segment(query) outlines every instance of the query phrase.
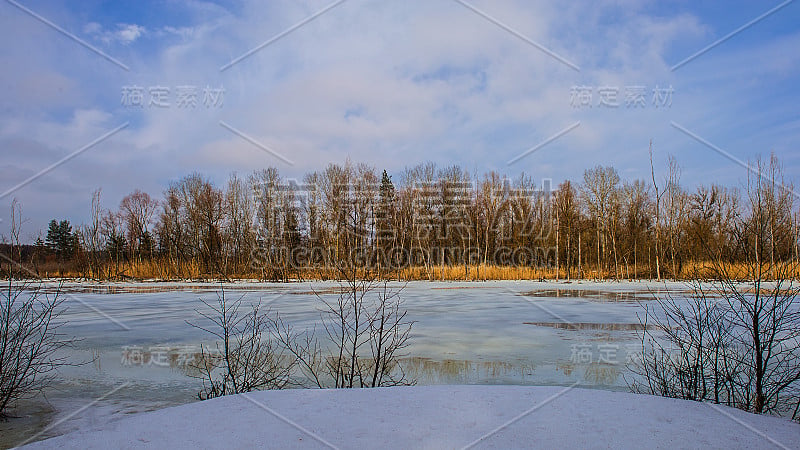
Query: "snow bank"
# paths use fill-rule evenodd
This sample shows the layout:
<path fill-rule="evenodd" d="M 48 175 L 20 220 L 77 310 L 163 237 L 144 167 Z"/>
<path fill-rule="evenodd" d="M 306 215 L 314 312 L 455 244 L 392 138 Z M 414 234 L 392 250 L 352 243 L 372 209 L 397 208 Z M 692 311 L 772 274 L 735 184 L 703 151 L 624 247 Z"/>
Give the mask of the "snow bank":
<path fill-rule="evenodd" d="M 168 448 L 175 449 L 218 448 L 460 448 L 473 445 L 478 448 L 631 448 L 636 447 L 673 448 L 800 448 L 800 425 L 781 418 L 760 416 L 729 408 L 679 400 L 617 392 L 557 387 L 491 386 L 427 386 L 354 390 L 302 390 L 266 391 L 211 400 L 131 416 L 104 425 L 99 429 L 87 429 L 32 444 L 25 448 Z"/>

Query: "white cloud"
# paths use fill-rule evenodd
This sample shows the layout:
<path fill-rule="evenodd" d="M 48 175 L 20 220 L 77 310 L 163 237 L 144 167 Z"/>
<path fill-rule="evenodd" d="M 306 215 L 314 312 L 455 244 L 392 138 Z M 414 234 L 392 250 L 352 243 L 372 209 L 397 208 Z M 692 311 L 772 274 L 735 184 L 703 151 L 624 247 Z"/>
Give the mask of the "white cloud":
<path fill-rule="evenodd" d="M 166 26 L 156 32 L 158 36 L 167 35 L 175 35 L 180 37 L 183 39 L 187 39 L 191 37 L 195 34 L 195 27 L 178 27 Z"/>
<path fill-rule="evenodd" d="M 119 23 L 112 29 L 105 29 L 101 24 L 94 22 L 88 22 L 83 29 L 84 33 L 89 35 L 101 42 L 106 44 L 119 43 L 125 45 L 131 44 L 137 40 L 146 33 L 146 29 L 143 25 Z"/>
<path fill-rule="evenodd" d="M 126 45 L 132 43 L 145 33 L 145 28 L 142 26 L 134 24 L 119 24 L 118 29 L 115 33 L 116 38 L 122 43 Z"/>

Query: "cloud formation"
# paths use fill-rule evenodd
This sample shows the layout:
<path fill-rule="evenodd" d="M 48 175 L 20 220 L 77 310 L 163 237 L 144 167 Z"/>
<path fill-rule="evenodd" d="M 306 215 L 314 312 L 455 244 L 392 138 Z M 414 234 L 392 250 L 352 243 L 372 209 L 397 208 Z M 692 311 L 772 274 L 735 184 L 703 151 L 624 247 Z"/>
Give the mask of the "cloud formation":
<path fill-rule="evenodd" d="M 105 44 L 111 44 L 117 42 L 125 45 L 129 45 L 145 34 L 145 27 L 140 25 L 120 23 L 116 25 L 114 29 L 108 30 L 104 29 L 101 25 L 95 22 L 89 22 L 83 29 L 84 33 Z"/>

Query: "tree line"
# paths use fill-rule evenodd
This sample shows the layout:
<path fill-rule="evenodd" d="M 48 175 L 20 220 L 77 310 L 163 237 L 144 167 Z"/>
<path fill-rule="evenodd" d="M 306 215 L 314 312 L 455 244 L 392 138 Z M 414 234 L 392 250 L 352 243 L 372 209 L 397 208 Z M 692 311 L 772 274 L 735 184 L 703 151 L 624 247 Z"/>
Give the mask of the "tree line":
<path fill-rule="evenodd" d="M 337 264 L 348 263 L 381 270 L 394 269 L 405 277 L 471 279 L 498 277 L 498 268 L 536 269 L 541 276 L 561 278 L 682 278 L 694 273 L 712 253 L 723 249 L 728 263 L 737 264 L 744 256 L 736 231 L 742 223 L 754 220 L 750 192 L 760 188 L 758 202 L 769 214 L 768 257 L 773 261 L 798 260 L 798 215 L 791 183 L 784 181 L 782 167 L 775 156 L 756 162 L 750 169 L 762 182 L 731 188 L 712 183 L 689 191 L 681 185 L 681 169 L 673 157 L 662 174 L 651 163 L 651 179 L 623 180 L 611 165 L 587 169 L 579 183 L 568 180 L 556 186 L 523 173 L 511 179 L 493 171 L 478 176 L 459 166 L 438 167 L 431 162 L 404 169 L 396 179 L 365 164 L 331 164 L 298 180 L 283 178 L 275 167 L 256 171 L 246 176 L 233 173 L 222 187 L 196 172 L 168 185 L 159 199 L 137 189 L 123 198 L 116 210 L 102 207 L 100 189 L 92 197 L 89 223 L 74 227 L 66 220 L 51 222 L 45 239 L 27 247 L 20 258 L 36 275 L 67 275 L 91 278 L 257 278 L 265 280 L 335 277 Z M 510 276 L 533 272 L 512 271 Z"/>

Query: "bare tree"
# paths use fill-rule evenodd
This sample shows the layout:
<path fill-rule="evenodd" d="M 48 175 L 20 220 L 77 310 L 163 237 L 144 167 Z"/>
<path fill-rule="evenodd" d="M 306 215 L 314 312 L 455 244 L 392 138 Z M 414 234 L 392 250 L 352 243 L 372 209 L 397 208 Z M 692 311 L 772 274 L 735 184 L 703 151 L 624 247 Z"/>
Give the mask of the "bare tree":
<path fill-rule="evenodd" d="M 655 216 L 655 257 L 657 280 L 661 281 L 660 258 L 662 252 L 661 247 L 661 200 L 664 194 L 665 189 L 661 189 L 655 178 L 653 162 L 652 139 L 650 142 L 649 152 L 651 169 L 651 177 L 655 194 L 655 202 L 654 206 Z"/>
<path fill-rule="evenodd" d="M 182 179 L 167 190 L 167 204 L 163 210 L 170 224 L 161 230 L 166 233 L 169 242 L 175 242 L 180 260 L 190 260 L 197 264 L 201 272 L 208 274 L 222 274 L 219 263 L 219 257 L 221 253 L 221 230 L 223 214 L 223 194 L 209 181 L 196 173 Z"/>
<path fill-rule="evenodd" d="M 781 170 L 767 168 L 759 161 L 754 175 L 748 179 L 749 215 L 736 217 L 731 227 L 734 239 L 729 246 L 706 246 L 707 257 L 711 263 L 711 276 L 709 282 L 692 281 L 694 296 L 686 302 L 658 300 L 657 308 L 645 310 L 645 322 L 656 323 L 660 332 L 651 333 L 646 326 L 642 337 L 645 344 L 641 363 L 633 369 L 645 381 L 632 384 L 635 389 L 662 395 L 714 401 L 758 413 L 780 413 L 797 415 L 797 400 L 800 389 L 800 310 L 797 299 L 800 289 L 796 282 L 797 264 L 787 255 L 780 259 L 769 256 L 772 248 L 790 248 L 792 236 L 776 240 L 775 227 L 791 229 L 791 216 L 778 214 L 770 205 L 779 201 L 791 187 L 773 188 Z M 698 280 L 701 274 L 695 274 L 693 279 Z"/>
<path fill-rule="evenodd" d="M 254 189 L 257 249 L 257 257 L 254 262 L 262 274 L 262 278 L 277 281 L 284 281 L 287 277 L 284 238 L 291 203 L 287 197 L 290 193 L 280 176 L 275 168 L 271 168 L 254 172 L 251 176 L 251 184 Z"/>
<path fill-rule="evenodd" d="M 229 256 L 232 260 L 232 265 L 233 272 L 239 272 L 248 269 L 250 253 L 254 243 L 255 234 L 253 228 L 255 212 L 255 206 L 252 195 L 252 188 L 244 181 L 235 174 L 232 174 L 229 179 L 226 193 L 224 209 L 225 215 L 225 225 L 223 234 L 226 242 L 226 249 L 225 253 L 226 261 Z M 229 265 L 225 262 L 223 272 L 227 274 Z"/>
<path fill-rule="evenodd" d="M 581 193 L 590 214 L 596 222 L 597 246 L 597 267 L 599 279 L 602 266 L 602 261 L 605 257 L 606 251 L 606 244 L 605 231 L 609 230 L 611 222 L 612 212 L 615 201 L 617 186 L 620 181 L 619 176 L 614 168 L 597 166 L 584 172 L 584 182 Z"/>
<path fill-rule="evenodd" d="M 325 338 L 322 344 L 313 330 L 297 333 L 291 326 L 278 317 L 274 323 L 278 331 L 277 338 L 288 351 L 296 357 L 304 379 L 321 388 L 340 388 L 396 386 L 413 384 L 414 380 L 409 380 L 399 361 L 408 343 L 413 322 L 407 319 L 400 295 L 401 290 L 391 290 L 384 276 L 380 277 L 370 270 L 353 262 L 338 265 L 339 276 L 343 281 L 340 293 L 335 302 L 327 301 L 318 294 L 324 305 L 322 312 L 322 326 Z"/>
<path fill-rule="evenodd" d="M 636 277 L 640 258 L 639 250 L 641 241 L 646 241 L 648 231 L 651 225 L 650 217 L 651 205 L 651 199 L 648 187 L 643 180 L 636 180 L 631 183 L 625 183 L 622 190 L 622 203 L 621 208 L 625 215 L 624 220 L 624 226 L 626 239 L 628 243 L 626 254 L 626 266 L 628 260 L 632 259 L 634 271 L 633 277 Z"/>
<path fill-rule="evenodd" d="M 61 316 L 65 310 L 62 299 L 59 294 L 60 288 L 51 294 L 44 291 L 39 285 L 29 281 L 14 281 L 15 278 L 28 278 L 36 275 L 21 264 L 20 259 L 14 260 L 15 249 L 21 248 L 19 239 L 21 220 L 21 212 L 15 199 L 12 204 L 11 245 L 11 260 L 6 274 L 8 281 L 4 288 L 0 289 L 0 419 L 6 419 L 19 400 L 33 397 L 41 393 L 54 379 L 59 368 L 73 363 L 68 362 L 66 354 L 61 351 L 75 344 L 75 339 L 67 337 L 58 330 L 64 325 Z"/>
<path fill-rule="evenodd" d="M 58 330 L 65 324 L 60 318 L 64 311 L 63 300 L 57 292 L 53 294 L 44 292 L 40 287 L 29 282 L 14 283 L 10 278 L 7 284 L 0 294 L 0 419 L 8 417 L 8 411 L 16 406 L 17 400 L 34 397 L 42 392 L 55 378 L 58 368 L 71 364 L 62 350 L 73 345 L 74 339 L 69 338 Z"/>
<path fill-rule="evenodd" d="M 644 304 L 644 314 L 639 318 L 643 328 L 641 336 L 642 352 L 628 366 L 636 376 L 628 383 L 631 391 L 698 401 L 709 401 L 734 405 L 734 398 L 727 383 L 728 376 L 736 376 L 737 366 L 731 357 L 733 349 L 725 330 L 726 310 L 703 284 L 698 283 L 693 286 L 693 294 L 685 299 L 668 295 L 664 298 L 655 296 L 655 307 Z"/>
<path fill-rule="evenodd" d="M 500 226 L 503 217 L 509 205 L 507 192 L 504 188 L 503 180 L 498 173 L 493 171 L 485 176 L 483 180 L 479 183 L 478 192 L 478 196 L 476 200 L 482 232 L 480 236 L 483 240 L 483 264 L 486 265 L 489 261 L 490 255 L 494 255 L 495 248 L 499 237 L 501 235 Z"/>
<path fill-rule="evenodd" d="M 164 191 L 164 198 L 158 220 L 155 229 L 156 234 L 158 238 L 159 247 L 162 257 L 166 257 L 172 274 L 177 275 L 181 258 L 182 229 L 180 225 L 180 217 L 181 203 L 175 186 L 171 185 L 168 189 Z"/>
<path fill-rule="evenodd" d="M 541 205 L 535 195 L 536 191 L 533 178 L 523 173 L 514 182 L 508 196 L 507 208 L 504 215 L 507 223 L 506 230 L 502 245 L 510 249 L 518 249 L 516 255 L 512 253 L 511 263 L 521 266 L 529 266 L 533 264 L 536 256 L 533 249 L 542 243 L 545 238 L 540 227 L 542 219 L 537 212 L 541 211 L 536 207 Z M 469 217 L 468 210 L 465 216 Z M 475 227 L 467 227 L 468 230 Z"/>
<path fill-rule="evenodd" d="M 669 242 L 671 269 L 672 278 L 677 279 L 680 277 L 682 270 L 681 242 L 683 237 L 684 226 L 687 215 L 686 211 L 687 201 L 687 197 L 680 185 L 680 168 L 675 158 L 670 155 L 669 160 L 665 194 L 666 194 L 666 212 L 667 230 Z"/>
<path fill-rule="evenodd" d="M 105 248 L 102 232 L 102 219 L 103 211 L 101 205 L 101 190 L 99 189 L 92 193 L 90 223 L 82 227 L 80 235 L 81 240 L 81 244 L 85 251 L 89 264 L 91 275 L 96 279 L 102 278 L 102 270 L 101 257 Z"/>
<path fill-rule="evenodd" d="M 349 159 L 344 166 L 330 164 L 321 175 L 320 185 L 323 196 L 325 214 L 324 219 L 325 228 L 324 237 L 326 247 L 332 251 L 332 258 L 328 263 L 329 267 L 334 266 L 346 257 L 352 236 L 348 232 L 348 219 L 350 215 L 351 195 L 351 188 L 353 176 L 353 171 Z"/>
<path fill-rule="evenodd" d="M 321 254 L 323 243 L 323 218 L 324 206 L 322 202 L 322 193 L 320 187 L 320 175 L 317 171 L 304 176 L 303 180 L 305 188 L 305 195 L 300 198 L 301 206 L 306 230 L 307 252 L 306 261 L 309 267 L 315 267 L 325 259 L 317 257 Z"/>
<path fill-rule="evenodd" d="M 226 299 L 222 286 L 216 304 L 201 300 L 209 311 L 196 311 L 206 320 L 206 324 L 197 324 L 187 321 L 191 326 L 204 331 L 217 338 L 212 348 L 201 345 L 200 356 L 189 366 L 190 376 L 203 380 L 203 389 L 197 394 L 200 400 L 266 389 L 281 389 L 290 384 L 290 375 L 295 363 L 294 358 L 286 357 L 279 346 L 275 345 L 270 339 L 272 321 L 268 317 L 267 312 L 262 312 L 260 302 L 255 304 L 245 313 L 241 312 L 243 296 L 232 302 Z"/>
<path fill-rule="evenodd" d="M 123 198 L 120 203 L 120 214 L 126 225 L 130 251 L 132 259 L 142 260 L 142 253 L 150 254 L 152 247 L 152 238 L 150 234 L 150 228 L 152 219 L 155 212 L 158 207 L 158 202 L 148 194 L 137 189 L 132 193 Z"/>
<path fill-rule="evenodd" d="M 565 251 L 564 260 L 566 263 L 566 274 L 568 279 L 573 276 L 571 269 L 573 265 L 573 259 L 575 255 L 575 249 L 577 246 L 577 233 L 579 233 L 580 213 L 578 208 L 576 194 L 574 189 L 569 181 L 565 181 L 559 188 L 555 195 L 560 227 L 560 235 L 564 237 L 566 241 L 564 245 Z"/>

